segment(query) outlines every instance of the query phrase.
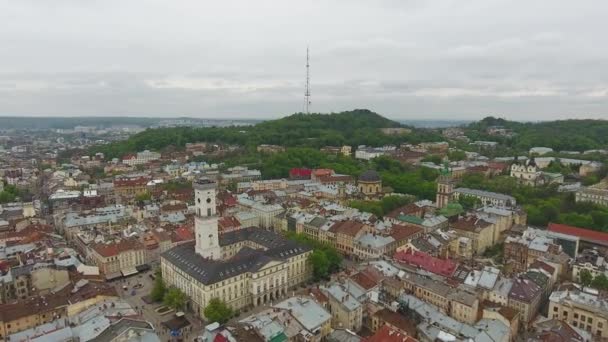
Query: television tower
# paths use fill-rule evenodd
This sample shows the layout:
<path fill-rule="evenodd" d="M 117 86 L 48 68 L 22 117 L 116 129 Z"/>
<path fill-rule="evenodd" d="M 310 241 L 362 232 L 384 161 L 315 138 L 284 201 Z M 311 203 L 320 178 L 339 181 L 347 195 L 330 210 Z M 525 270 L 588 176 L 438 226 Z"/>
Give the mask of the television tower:
<path fill-rule="evenodd" d="M 305 95 L 305 113 L 308 114 L 310 113 L 309 108 L 311 104 L 311 100 L 310 99 L 311 95 L 310 90 L 310 75 L 309 71 L 310 67 L 309 62 L 309 49 L 307 45 L 306 64 L 306 77 L 305 92 L 304 97 Z"/>

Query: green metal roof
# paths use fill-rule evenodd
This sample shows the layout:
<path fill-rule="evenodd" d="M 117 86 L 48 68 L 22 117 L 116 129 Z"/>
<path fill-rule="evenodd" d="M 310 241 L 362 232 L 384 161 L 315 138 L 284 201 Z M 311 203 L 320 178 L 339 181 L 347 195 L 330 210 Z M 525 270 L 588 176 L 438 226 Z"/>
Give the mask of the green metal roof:
<path fill-rule="evenodd" d="M 271 338 L 268 342 L 283 342 L 288 340 L 287 337 L 284 332 L 281 332 L 281 333 Z"/>
<path fill-rule="evenodd" d="M 415 224 L 422 224 L 424 220 L 416 216 L 408 215 L 399 215 L 398 217 L 397 215 L 397 220 L 404 222 Z"/>

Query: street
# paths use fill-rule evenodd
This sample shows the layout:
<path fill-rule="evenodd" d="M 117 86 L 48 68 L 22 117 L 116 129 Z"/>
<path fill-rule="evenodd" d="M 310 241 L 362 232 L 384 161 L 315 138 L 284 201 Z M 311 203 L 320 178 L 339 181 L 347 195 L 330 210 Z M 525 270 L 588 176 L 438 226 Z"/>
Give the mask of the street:
<path fill-rule="evenodd" d="M 155 330 L 161 339 L 172 341 L 172 337 L 169 331 L 161 325 L 162 322 L 167 321 L 174 317 L 175 311 L 162 315 L 158 314 L 155 309 L 163 305 L 160 303 L 146 304 L 141 297 L 148 295 L 153 288 L 154 282 L 149 275 L 154 274 L 155 270 L 151 270 L 125 279 L 117 280 L 114 285 L 121 298 L 131 305 L 135 310 L 139 312 L 142 318 L 153 325 Z M 185 312 L 186 318 L 190 321 L 191 326 L 184 329 L 183 336 L 184 341 L 191 341 L 196 337 L 200 335 L 204 326 L 200 319 L 193 316 L 191 313 Z M 135 295 L 132 296 L 133 286 L 140 283 L 144 286 L 135 290 Z M 123 286 L 127 286 L 127 290 L 123 290 Z"/>

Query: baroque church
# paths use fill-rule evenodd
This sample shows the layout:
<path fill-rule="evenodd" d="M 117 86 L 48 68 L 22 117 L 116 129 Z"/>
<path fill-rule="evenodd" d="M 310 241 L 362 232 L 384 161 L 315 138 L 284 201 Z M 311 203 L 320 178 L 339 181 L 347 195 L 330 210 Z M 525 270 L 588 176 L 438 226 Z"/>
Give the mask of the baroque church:
<path fill-rule="evenodd" d="M 176 287 L 185 293 L 188 297 L 187 309 L 192 310 L 204 318 L 204 309 L 212 298 L 219 298 L 235 310 L 269 303 L 287 295 L 288 290 L 309 280 L 312 274 L 312 268 L 308 261 L 308 256 L 313 252 L 310 248 L 284 238 L 276 233 L 256 227 L 245 228 L 220 235 L 218 228 L 218 218 L 216 214 L 216 182 L 208 179 L 199 179 L 193 183 L 195 194 L 195 241 L 183 243 L 161 254 L 161 265 L 162 277 L 167 287 Z"/>

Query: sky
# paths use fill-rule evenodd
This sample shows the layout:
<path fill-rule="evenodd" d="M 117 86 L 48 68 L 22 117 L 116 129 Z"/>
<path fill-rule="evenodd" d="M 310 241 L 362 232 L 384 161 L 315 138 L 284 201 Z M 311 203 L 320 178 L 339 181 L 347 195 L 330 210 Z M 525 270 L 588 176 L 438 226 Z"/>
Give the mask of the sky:
<path fill-rule="evenodd" d="M 257 1 L 57 0 L 0 0 L 0 115 L 39 116 L 111 116 L 237 118 L 275 118 L 304 110 L 306 47 L 310 47 L 311 111 L 326 113 L 365 107 L 393 119 L 478 119 L 489 115 L 528 121 L 575 118 L 608 118 L 608 1 L 532 0 L 357 0 Z"/>

